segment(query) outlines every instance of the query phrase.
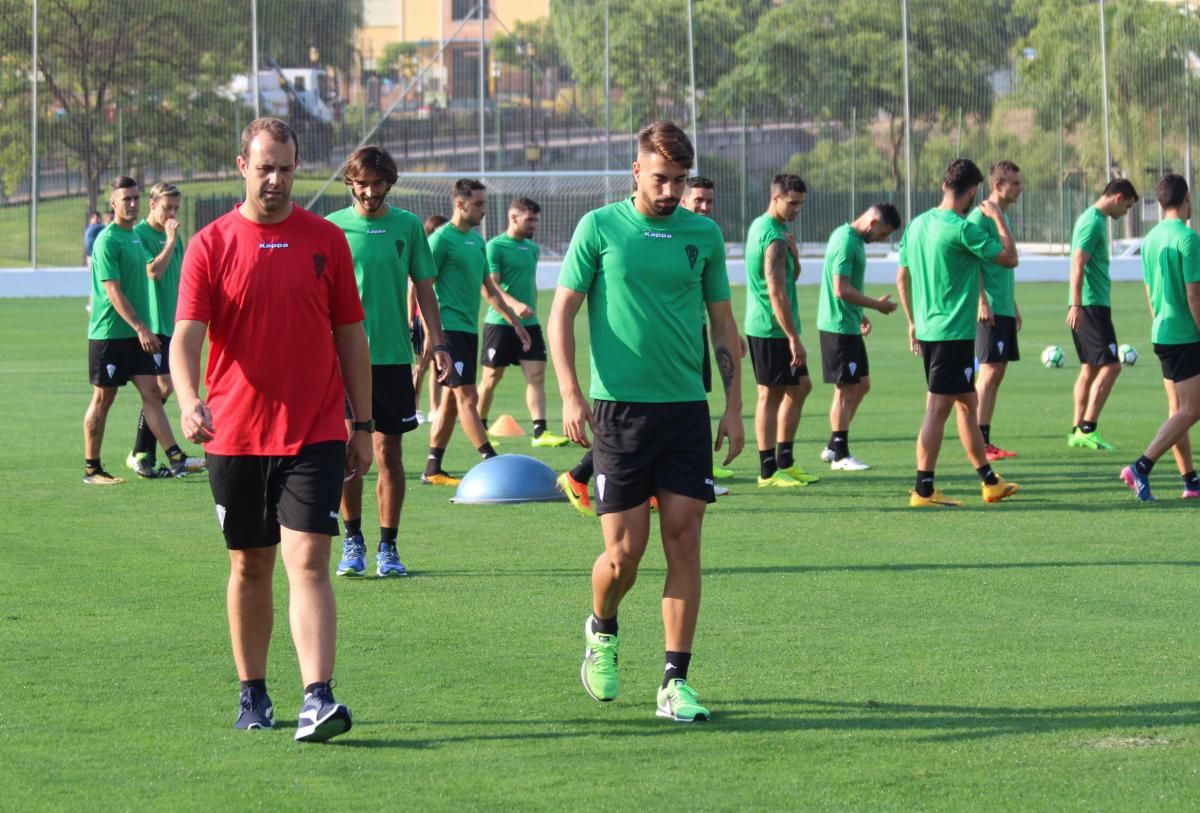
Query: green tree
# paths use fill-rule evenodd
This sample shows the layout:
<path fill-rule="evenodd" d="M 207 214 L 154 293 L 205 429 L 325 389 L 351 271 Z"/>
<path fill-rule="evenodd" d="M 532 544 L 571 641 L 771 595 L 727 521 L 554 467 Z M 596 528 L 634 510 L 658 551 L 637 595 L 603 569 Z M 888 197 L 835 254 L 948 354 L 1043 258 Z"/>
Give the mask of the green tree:
<path fill-rule="evenodd" d="M 331 2 L 327 0 L 259 0 L 258 6 L 259 12 L 260 52 L 265 62 L 268 57 L 276 60 L 281 67 L 302 67 L 317 63 L 323 66 L 332 66 L 339 75 L 348 76 L 356 60 L 354 42 L 355 33 L 362 22 L 362 4 L 358 2 Z M 245 21 L 238 20 L 243 29 L 242 38 L 248 40 L 247 24 L 249 10 L 247 5 Z"/>

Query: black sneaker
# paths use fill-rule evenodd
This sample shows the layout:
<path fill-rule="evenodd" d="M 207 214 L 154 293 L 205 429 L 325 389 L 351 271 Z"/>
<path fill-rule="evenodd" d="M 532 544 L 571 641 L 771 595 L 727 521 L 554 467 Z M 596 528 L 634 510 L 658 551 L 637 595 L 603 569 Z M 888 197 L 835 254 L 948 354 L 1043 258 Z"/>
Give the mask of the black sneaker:
<path fill-rule="evenodd" d="M 274 727 L 272 702 L 266 691 L 251 687 L 241 688 L 239 702 L 240 712 L 235 724 L 235 729 L 244 730 L 269 729 Z"/>
<path fill-rule="evenodd" d="M 347 707 L 335 701 L 329 684 L 320 684 L 315 690 L 306 694 L 298 719 L 295 741 L 321 742 L 349 731 L 352 725 L 351 714 Z"/>

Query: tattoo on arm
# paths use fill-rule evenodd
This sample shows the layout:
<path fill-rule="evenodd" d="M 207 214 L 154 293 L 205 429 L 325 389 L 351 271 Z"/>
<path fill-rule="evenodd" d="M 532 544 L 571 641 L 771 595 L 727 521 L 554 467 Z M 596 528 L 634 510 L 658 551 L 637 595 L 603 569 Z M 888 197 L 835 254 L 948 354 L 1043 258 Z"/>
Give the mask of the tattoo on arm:
<path fill-rule="evenodd" d="M 734 374 L 734 364 L 733 357 L 728 348 L 721 346 L 716 349 L 715 354 L 716 361 L 723 385 L 725 391 L 728 392 L 733 384 Z"/>

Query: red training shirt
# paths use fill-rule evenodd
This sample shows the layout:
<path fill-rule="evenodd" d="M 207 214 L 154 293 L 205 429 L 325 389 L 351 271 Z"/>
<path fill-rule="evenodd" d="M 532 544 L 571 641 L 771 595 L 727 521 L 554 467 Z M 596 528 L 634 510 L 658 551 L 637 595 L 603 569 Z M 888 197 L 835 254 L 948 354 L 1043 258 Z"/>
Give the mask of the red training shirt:
<path fill-rule="evenodd" d="M 344 418 L 344 387 L 331 329 L 365 320 L 349 248 L 341 228 L 295 205 L 290 216 L 280 224 L 255 224 L 235 209 L 202 229 L 188 244 L 183 263 L 176 318 L 207 323 L 210 349 L 205 381 L 215 432 L 205 451 L 221 455 L 291 456 L 310 443 L 347 439 Z"/>

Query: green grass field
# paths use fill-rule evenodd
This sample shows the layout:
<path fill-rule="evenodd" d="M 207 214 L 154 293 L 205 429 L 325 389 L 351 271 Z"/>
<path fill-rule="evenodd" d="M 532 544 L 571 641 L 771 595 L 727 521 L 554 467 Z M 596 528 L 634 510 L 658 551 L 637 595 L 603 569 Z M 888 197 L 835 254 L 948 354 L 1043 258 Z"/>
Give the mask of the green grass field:
<path fill-rule="evenodd" d="M 339 581 L 338 697 L 354 709 L 353 732 L 322 747 L 292 742 L 300 680 L 286 624 L 286 579 L 277 570 L 277 620 L 269 679 L 282 730 L 249 734 L 232 730 L 237 692 L 223 607 L 227 565 L 205 476 L 92 490 L 81 485 L 81 421 L 88 397 L 83 300 L 0 300 L 0 640 L 5 701 L 0 709 L 0 808 L 11 810 L 587 809 L 804 810 L 1186 810 L 1200 805 L 1200 724 L 1196 507 L 1185 503 L 1169 456 L 1154 473 L 1158 504 L 1140 506 L 1116 478 L 1120 467 L 1139 454 L 1166 412 L 1141 285 L 1114 285 L 1118 336 L 1142 350 L 1142 361 L 1121 376 L 1100 426 L 1117 453 L 1067 449 L 1075 355 L 1064 370 L 1043 370 L 1036 357 L 1048 342 L 1070 347 L 1060 284 L 1022 287 L 1024 361 L 1011 367 L 993 426 L 994 440 L 1021 455 L 997 468 L 1024 489 L 1013 501 L 987 507 L 951 428 L 938 470 L 940 486 L 969 505 L 955 512 L 921 513 L 905 508 L 924 390 L 920 362 L 906 351 L 903 316 L 880 317 L 869 343 L 874 386 L 852 430 L 852 451 L 875 466 L 866 473 L 834 473 L 798 493 L 758 491 L 752 437 L 728 496 L 709 509 L 705 525 L 705 596 L 690 677 L 716 716 L 711 724 L 678 725 L 653 715 L 663 653 L 658 608 L 664 559 L 652 543 L 637 584 L 621 609 L 623 694 L 611 705 L 594 703 L 579 685 L 582 623 L 589 610 L 589 568 L 601 545 L 598 527 L 563 504 L 487 507 L 450 505 L 450 490 L 419 486 L 415 477 L 428 441 L 423 428 L 406 443 L 410 490 L 401 525 L 401 554 L 415 575 L 405 580 Z M 829 387 L 817 383 L 798 435 L 797 458 L 812 471 L 828 432 Z M 137 400 L 127 389 L 110 415 L 104 460 L 115 473 L 132 442 Z M 527 420 L 515 370 L 500 389 L 496 410 Z M 801 288 L 806 340 L 815 354 L 815 288 Z M 446 468 L 462 472 L 476 457 L 457 431 Z M 578 449 L 533 451 L 557 470 L 575 463 Z M 527 445 L 509 440 L 499 451 L 530 453 Z M 747 428 L 754 404 L 746 375 Z M 374 533 L 373 505 L 363 523 Z"/>

